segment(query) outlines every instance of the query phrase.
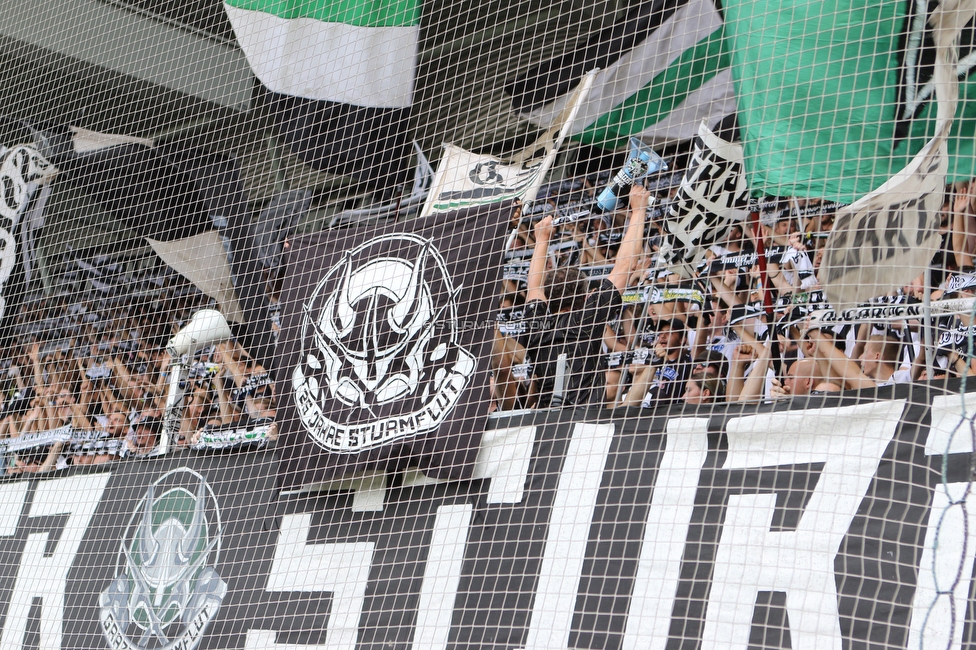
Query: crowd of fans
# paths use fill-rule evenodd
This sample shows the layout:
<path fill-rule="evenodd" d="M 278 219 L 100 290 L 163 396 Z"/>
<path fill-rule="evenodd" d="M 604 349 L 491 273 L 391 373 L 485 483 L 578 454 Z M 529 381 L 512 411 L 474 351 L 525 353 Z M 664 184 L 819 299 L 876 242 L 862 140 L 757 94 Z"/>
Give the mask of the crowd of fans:
<path fill-rule="evenodd" d="M 8 327 L 0 374 L 3 392 L 0 414 L 0 457 L 5 459 L 2 472 L 9 474 L 38 472 L 155 453 L 161 438 L 172 361 L 164 345 L 198 309 L 210 306 L 208 297 L 160 263 L 153 271 L 137 271 L 125 262 L 74 259 L 67 274 L 74 284 L 52 295 L 35 295 L 7 307 Z M 179 431 L 171 442 L 172 447 L 219 448 L 274 439 L 275 387 L 264 368 L 255 362 L 236 340 L 201 349 L 185 360 L 188 366 Z"/>
<path fill-rule="evenodd" d="M 691 405 L 770 400 L 958 376 L 976 371 L 970 318 L 965 314 L 939 318 L 934 329 L 936 354 L 927 362 L 920 319 L 877 322 L 822 322 L 816 317 L 827 307 L 817 275 L 836 207 L 812 201 L 789 199 L 765 202 L 759 220 L 743 219 L 705 253 L 692 277 L 682 277 L 659 263 L 668 203 L 677 183 L 658 183 L 651 191 L 637 184 L 615 212 L 599 215 L 588 213 L 601 179 L 578 179 L 549 184 L 530 208 L 516 211 L 508 243 L 491 359 L 494 410 L 582 406 L 657 408 L 683 402 Z M 0 454 L 5 474 L 36 472 L 155 453 L 162 433 L 172 363 L 164 344 L 210 299 L 159 261 L 142 271 L 128 262 L 74 257 L 65 275 L 71 286 L 7 305 L 5 347 L 0 353 Z M 189 358 L 181 421 L 171 445 L 209 450 L 274 440 L 275 386 L 268 373 L 236 340 L 198 350 Z M 976 295 L 976 183 L 951 186 L 942 214 L 943 245 L 932 261 L 933 299 Z M 876 298 L 877 303 L 920 302 L 924 284 L 921 276 L 895 294 Z"/>
<path fill-rule="evenodd" d="M 898 383 L 955 377 L 976 371 L 970 348 L 974 332 L 967 314 L 945 316 L 933 321 L 934 358 L 927 362 L 921 319 L 872 322 L 829 322 L 818 318 L 828 307 L 817 275 L 837 207 L 814 200 L 772 199 L 762 202 L 758 219 L 744 218 L 730 229 L 726 238 L 706 250 L 693 277 L 682 277 L 659 264 L 668 202 L 678 187 L 652 192 L 635 185 L 626 201 L 611 215 L 586 215 L 599 179 L 577 179 L 547 186 L 536 203 L 515 217 L 508 246 L 492 356 L 493 408 L 504 410 L 561 406 L 662 407 L 683 403 L 698 405 L 726 402 L 769 401 L 805 395 L 867 389 Z M 976 182 L 950 185 L 942 212 L 942 246 L 931 262 L 932 299 L 976 296 Z M 922 302 L 924 277 L 920 276 L 897 292 L 871 301 L 880 304 Z"/>

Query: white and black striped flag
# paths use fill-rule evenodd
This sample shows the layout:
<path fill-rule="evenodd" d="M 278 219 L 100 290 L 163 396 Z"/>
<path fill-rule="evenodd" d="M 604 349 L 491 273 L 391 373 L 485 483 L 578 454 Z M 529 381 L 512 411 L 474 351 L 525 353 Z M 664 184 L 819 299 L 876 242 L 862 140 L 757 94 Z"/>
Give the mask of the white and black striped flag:
<path fill-rule="evenodd" d="M 717 137 L 703 121 L 694 142 L 694 151 L 677 193 L 668 208 L 664 221 L 665 236 L 661 249 L 661 260 L 682 276 L 688 278 L 693 276 L 695 266 L 702 258 L 706 249 L 723 238 L 734 223 L 742 221 L 748 216 L 748 188 L 744 168 L 742 145 L 728 142 Z"/>

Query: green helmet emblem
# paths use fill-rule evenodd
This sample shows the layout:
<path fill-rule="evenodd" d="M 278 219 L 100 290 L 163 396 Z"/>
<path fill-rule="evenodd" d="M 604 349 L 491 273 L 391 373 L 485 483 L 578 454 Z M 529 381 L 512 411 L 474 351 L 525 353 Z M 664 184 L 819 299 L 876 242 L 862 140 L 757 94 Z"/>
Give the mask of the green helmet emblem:
<path fill-rule="evenodd" d="M 215 570 L 220 551 L 221 525 L 216 499 L 203 476 L 185 467 L 169 472 L 150 486 L 132 516 L 120 550 L 120 573 L 100 596 L 102 630 L 112 648 L 193 648 L 198 644 L 206 627 L 226 594 L 227 587 Z"/>

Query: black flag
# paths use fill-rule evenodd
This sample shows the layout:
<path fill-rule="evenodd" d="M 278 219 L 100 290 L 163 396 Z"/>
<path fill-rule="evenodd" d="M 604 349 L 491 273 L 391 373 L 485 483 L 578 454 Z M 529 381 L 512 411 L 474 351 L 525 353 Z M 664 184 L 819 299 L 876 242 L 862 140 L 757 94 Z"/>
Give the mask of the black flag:
<path fill-rule="evenodd" d="M 505 227 L 514 208 L 508 201 L 384 227 L 328 231 L 297 240 L 289 253 L 282 302 L 281 354 L 278 365 L 282 399 L 277 417 L 283 438 L 282 484 L 286 487 L 324 481 L 373 466 L 398 467 L 414 463 L 431 475 L 442 478 L 464 478 L 474 461 L 488 409 L 488 358 L 494 323 L 492 315 Z"/>
<path fill-rule="evenodd" d="M 230 242 L 235 292 L 243 310 L 244 322 L 235 328 L 235 334 L 254 359 L 273 371 L 274 344 L 265 285 L 254 239 L 251 211 L 236 160 L 231 157 L 210 153 L 202 149 L 173 145 L 150 147 L 140 144 L 123 144 L 102 149 L 94 153 L 62 156 L 60 165 L 65 171 L 63 179 L 81 189 L 126 227 L 149 239 L 169 242 L 181 240 L 215 229 L 215 217 L 226 224 L 220 231 Z"/>

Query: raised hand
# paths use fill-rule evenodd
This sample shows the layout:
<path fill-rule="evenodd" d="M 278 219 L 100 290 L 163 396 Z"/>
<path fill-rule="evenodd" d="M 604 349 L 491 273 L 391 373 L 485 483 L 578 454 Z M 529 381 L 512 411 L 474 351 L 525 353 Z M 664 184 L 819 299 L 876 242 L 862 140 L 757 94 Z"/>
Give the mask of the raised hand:
<path fill-rule="evenodd" d="M 771 381 L 770 395 L 774 399 L 782 399 L 791 397 L 790 390 L 779 381 L 779 379 L 774 377 Z"/>
<path fill-rule="evenodd" d="M 545 217 L 536 224 L 534 230 L 536 240 L 548 242 L 554 229 L 553 224 L 553 218 L 551 215 Z"/>
<path fill-rule="evenodd" d="M 629 203 L 632 210 L 646 209 L 648 205 L 648 200 L 650 196 L 650 192 L 640 184 L 636 184 L 631 187 L 629 198 Z"/>

